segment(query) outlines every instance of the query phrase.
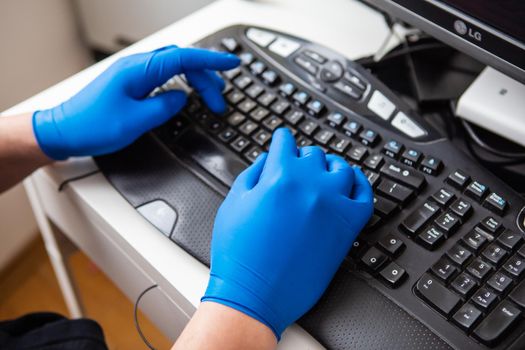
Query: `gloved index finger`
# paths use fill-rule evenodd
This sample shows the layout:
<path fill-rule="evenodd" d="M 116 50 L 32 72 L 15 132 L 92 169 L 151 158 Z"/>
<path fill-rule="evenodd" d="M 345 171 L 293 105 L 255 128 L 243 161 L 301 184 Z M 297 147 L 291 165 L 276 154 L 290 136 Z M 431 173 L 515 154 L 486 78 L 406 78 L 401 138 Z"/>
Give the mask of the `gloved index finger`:
<path fill-rule="evenodd" d="M 173 74 L 179 74 L 189 70 L 227 70 L 235 68 L 240 64 L 240 60 L 236 55 L 203 49 L 193 48 L 178 48 L 173 55 L 173 63 L 174 69 L 180 69 Z"/>
<path fill-rule="evenodd" d="M 267 161 L 270 167 L 279 164 L 283 159 L 291 157 L 298 157 L 298 151 L 295 140 L 290 130 L 286 128 L 279 128 L 274 132 L 269 150 Z"/>

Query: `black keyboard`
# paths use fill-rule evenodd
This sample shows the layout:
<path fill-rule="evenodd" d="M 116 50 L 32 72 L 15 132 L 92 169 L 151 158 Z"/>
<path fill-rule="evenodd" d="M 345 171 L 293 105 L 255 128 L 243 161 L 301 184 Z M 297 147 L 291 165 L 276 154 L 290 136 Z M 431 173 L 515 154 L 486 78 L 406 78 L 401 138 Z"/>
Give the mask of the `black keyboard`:
<path fill-rule="evenodd" d="M 233 26 L 204 39 L 195 46 L 236 53 L 242 59 L 241 67 L 222 73 L 227 85 L 224 91 L 229 110 L 223 115 L 213 115 L 195 94 L 191 93 L 188 105 L 181 114 L 154 132 L 157 139 L 176 156 L 184 158 L 196 172 L 228 189 L 236 176 L 268 148 L 275 128 L 288 127 L 295 136 L 299 146 L 317 145 L 327 152 L 341 155 L 352 165 L 362 168 L 374 189 L 375 213 L 353 246 L 344 264 L 352 275 L 358 276 L 424 324 L 452 347 L 460 349 L 493 348 L 519 348 L 514 343 L 525 329 L 525 287 L 524 200 L 503 183 L 456 149 L 403 101 L 361 66 L 326 48 L 289 35 L 255 27 Z M 154 92 L 159 93 L 179 86 L 171 81 Z M 331 344 L 328 331 L 319 340 L 325 344 Z M 183 247 L 191 252 L 193 247 Z"/>

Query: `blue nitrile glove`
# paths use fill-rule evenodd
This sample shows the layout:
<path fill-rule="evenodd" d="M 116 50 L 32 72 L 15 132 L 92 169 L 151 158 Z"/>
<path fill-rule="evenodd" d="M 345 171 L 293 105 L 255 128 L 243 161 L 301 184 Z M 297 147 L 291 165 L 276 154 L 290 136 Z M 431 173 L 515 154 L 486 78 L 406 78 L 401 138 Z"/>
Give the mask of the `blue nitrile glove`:
<path fill-rule="evenodd" d="M 45 154 L 51 158 L 59 160 L 72 156 L 100 155 L 118 150 L 130 144 L 144 133 L 162 124 L 179 111 L 186 104 L 186 94 L 182 91 L 174 90 L 149 98 L 145 98 L 153 89 L 161 85 L 176 74 L 185 74 L 189 82 L 202 97 L 213 112 L 224 112 L 225 106 L 221 93 L 225 83 L 213 70 L 229 70 L 239 65 L 239 59 L 234 55 L 193 48 L 178 48 L 172 45 L 151 52 L 132 55 L 120 59 L 73 97 L 55 108 L 35 112 L 33 116 L 33 129 L 39 145 Z"/>
<path fill-rule="evenodd" d="M 209 284 L 202 300 L 220 303 L 238 310 L 262 322 L 272 329 L 278 339 L 285 328 L 306 313 L 321 297 L 359 232 L 366 224 L 373 212 L 373 194 L 366 177 L 359 169 L 350 167 L 340 156 L 327 155 L 317 146 L 304 147 L 298 150 L 293 137 L 288 129 L 278 129 L 274 134 L 268 155 L 263 154 L 237 178 L 218 212 L 215 222 L 211 247 L 211 268 Z"/>

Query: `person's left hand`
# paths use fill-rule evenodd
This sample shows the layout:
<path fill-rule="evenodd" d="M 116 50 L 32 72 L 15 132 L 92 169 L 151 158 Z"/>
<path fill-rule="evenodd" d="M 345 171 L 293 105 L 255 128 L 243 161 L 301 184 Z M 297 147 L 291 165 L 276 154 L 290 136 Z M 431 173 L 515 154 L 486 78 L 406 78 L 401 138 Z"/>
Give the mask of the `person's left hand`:
<path fill-rule="evenodd" d="M 225 83 L 213 70 L 229 70 L 239 65 L 239 59 L 234 55 L 193 48 L 179 48 L 175 46 L 169 46 L 151 52 L 132 55 L 120 59 L 77 94 L 67 101 L 52 109 L 35 112 L 33 116 L 33 130 L 39 146 L 48 157 L 57 160 L 61 160 L 71 156 L 99 155 L 113 152 L 130 144 L 144 133 L 162 124 L 177 113 L 186 104 L 186 94 L 178 89 L 147 98 L 149 93 L 175 75 L 184 74 L 190 84 L 201 96 L 213 112 L 222 113 L 225 109 L 225 103 L 221 94 Z"/>

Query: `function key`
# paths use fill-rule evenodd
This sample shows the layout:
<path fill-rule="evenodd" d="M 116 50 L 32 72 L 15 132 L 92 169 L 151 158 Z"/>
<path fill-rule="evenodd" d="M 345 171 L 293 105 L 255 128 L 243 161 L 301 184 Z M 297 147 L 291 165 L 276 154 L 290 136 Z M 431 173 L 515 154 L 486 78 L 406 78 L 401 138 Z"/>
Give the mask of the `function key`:
<path fill-rule="evenodd" d="M 334 134 L 332 131 L 324 129 L 321 129 L 316 133 L 314 137 L 315 141 L 321 145 L 323 145 L 323 146 L 329 143 L 332 138 L 333 138 Z"/>
<path fill-rule="evenodd" d="M 497 343 L 501 338 L 505 334 L 521 319 L 521 311 L 508 300 L 503 300 L 479 325 L 473 332 L 474 336 L 486 345 L 491 346 Z"/>
<path fill-rule="evenodd" d="M 293 101 L 298 105 L 301 106 L 305 105 L 308 101 L 310 97 L 309 96 L 306 92 L 302 91 L 295 92 L 292 96 Z"/>
<path fill-rule="evenodd" d="M 327 118 L 327 121 L 330 126 L 335 128 L 341 126 L 343 122 L 344 122 L 346 118 L 345 117 L 342 113 L 338 112 L 333 112 L 332 114 L 331 112 Z"/>
<path fill-rule="evenodd" d="M 337 153 L 344 153 L 350 145 L 351 143 L 349 139 L 336 137 L 331 143 L 329 147 L 330 147 L 330 149 Z"/>
<path fill-rule="evenodd" d="M 487 263 L 480 258 L 476 258 L 473 262 L 468 265 L 467 270 L 470 274 L 479 280 L 481 280 L 485 279 L 492 270 L 492 267 Z"/>
<path fill-rule="evenodd" d="M 343 128 L 345 131 L 345 133 L 346 135 L 351 137 L 357 135 L 357 134 L 361 129 L 362 125 L 354 121 L 348 121 L 348 122 L 344 124 Z"/>
<path fill-rule="evenodd" d="M 500 265 L 507 256 L 508 252 L 504 249 L 498 244 L 496 243 L 492 243 L 483 251 L 482 256 L 488 260 L 490 262 L 496 266 Z"/>
<path fill-rule="evenodd" d="M 387 256 L 375 247 L 370 247 L 361 258 L 361 261 L 369 271 L 374 272 L 378 270 L 387 260 Z"/>
<path fill-rule="evenodd" d="M 296 56 L 294 60 L 295 63 L 301 68 L 312 75 L 316 75 L 319 69 L 317 65 L 308 59 L 302 56 Z"/>
<path fill-rule="evenodd" d="M 455 214 L 461 218 L 462 219 L 467 219 L 470 214 L 472 210 L 472 204 L 460 198 L 456 200 L 455 200 L 449 209 Z"/>
<path fill-rule="evenodd" d="M 432 199 L 437 202 L 440 206 L 445 207 L 449 205 L 450 203 L 455 197 L 453 193 L 444 188 L 442 188 L 432 195 Z"/>
<path fill-rule="evenodd" d="M 502 230 L 502 223 L 493 217 L 486 217 L 485 219 L 480 222 L 481 227 L 486 231 L 491 233 L 493 234 L 497 233 L 501 228 Z"/>
<path fill-rule="evenodd" d="M 463 297 L 466 298 L 474 291 L 477 286 L 475 279 L 467 273 L 462 273 L 453 280 L 451 284 L 451 288 L 453 289 Z"/>
<path fill-rule="evenodd" d="M 259 61 L 256 61 L 251 64 L 250 64 L 249 68 L 253 74 L 254 73 L 255 75 L 259 75 L 261 74 L 265 71 L 266 67 L 266 66 L 263 62 Z"/>
<path fill-rule="evenodd" d="M 420 165 L 420 170 L 430 175 L 434 176 L 438 175 L 443 165 L 441 160 L 431 156 L 425 156 L 423 160 Z"/>
<path fill-rule="evenodd" d="M 497 241 L 503 246 L 510 250 L 515 250 L 523 240 L 521 234 L 516 234 L 516 233 L 512 231 L 507 229 L 498 237 Z"/>
<path fill-rule="evenodd" d="M 287 122 L 294 126 L 298 124 L 304 117 L 304 114 L 301 112 L 294 110 L 292 110 L 284 117 Z"/>
<path fill-rule="evenodd" d="M 512 285 L 513 281 L 510 277 L 505 274 L 501 272 L 497 272 L 491 276 L 487 282 L 488 283 L 486 284 L 495 290 L 501 293 L 505 293 L 509 288 Z"/>
<path fill-rule="evenodd" d="M 462 328 L 468 332 L 472 327 L 482 316 L 482 312 L 471 304 L 467 303 L 460 308 L 453 316 L 453 320 Z"/>
<path fill-rule="evenodd" d="M 465 193 L 466 195 L 476 200 L 476 201 L 481 202 L 483 198 L 486 194 L 488 190 L 488 187 L 483 184 L 482 184 L 477 181 L 474 181 L 466 188 Z"/>
<path fill-rule="evenodd" d="M 366 147 L 358 145 L 356 145 L 351 148 L 347 153 L 348 158 L 356 163 L 360 164 L 366 157 L 368 153 L 368 151 Z"/>
<path fill-rule="evenodd" d="M 240 46 L 237 41 L 233 38 L 229 37 L 225 38 L 224 37 L 221 41 L 221 45 L 228 51 L 233 53 L 234 52 L 238 50 Z"/>
<path fill-rule="evenodd" d="M 473 295 L 472 300 L 475 304 L 476 304 L 482 309 L 486 311 L 488 310 L 497 299 L 497 294 L 492 291 L 484 287 L 482 287 Z"/>
<path fill-rule="evenodd" d="M 250 52 L 244 52 L 239 55 L 239 59 L 240 58 L 242 64 L 245 65 L 250 65 L 254 60 L 255 59 L 253 54 Z"/>
<path fill-rule="evenodd" d="M 352 84 L 348 83 L 344 81 L 339 81 L 334 84 L 334 88 L 341 92 L 342 93 L 352 98 L 357 100 L 361 98 L 363 94 L 363 92 Z"/>
<path fill-rule="evenodd" d="M 384 250 L 390 255 L 394 257 L 398 255 L 402 252 L 405 247 L 405 246 L 404 242 L 400 239 L 391 234 L 389 234 L 380 239 L 378 243 L 380 247 Z"/>
<path fill-rule="evenodd" d="M 309 50 L 305 50 L 304 52 L 303 50 L 303 54 L 316 62 L 320 64 L 324 64 L 327 60 L 325 57 L 318 53 L 314 51 Z"/>
<path fill-rule="evenodd" d="M 381 270 L 379 274 L 382 278 L 390 287 L 394 288 L 398 287 L 406 276 L 406 271 L 393 261 L 385 267 L 385 268 Z"/>
<path fill-rule="evenodd" d="M 413 149 L 406 149 L 403 153 L 401 157 L 401 162 L 404 164 L 415 168 L 419 162 L 421 160 L 422 156 L 421 152 L 418 151 Z"/>
<path fill-rule="evenodd" d="M 324 104 L 321 101 L 317 100 L 311 100 L 306 106 L 307 109 L 309 114 L 313 116 L 317 117 L 320 115 L 321 115 L 325 108 Z"/>
<path fill-rule="evenodd" d="M 282 96 L 283 95 L 285 97 L 290 97 L 296 90 L 296 86 L 291 83 L 285 83 L 281 85 L 280 84 L 279 90 Z"/>
<path fill-rule="evenodd" d="M 445 236 L 443 232 L 439 230 L 432 226 L 421 233 L 418 237 L 419 242 L 425 247 L 430 250 L 434 250 L 445 240 Z"/>
<path fill-rule="evenodd" d="M 350 82 L 361 90 L 366 90 L 366 86 L 367 84 L 365 82 L 355 75 L 347 71 L 344 75 L 344 78 L 345 80 Z"/>
<path fill-rule="evenodd" d="M 488 195 L 488 197 L 483 201 L 483 206 L 487 208 L 495 213 L 499 215 L 503 215 L 504 214 L 507 207 L 507 201 L 504 199 L 499 195 L 493 192 Z"/>
<path fill-rule="evenodd" d="M 525 268 L 525 258 L 517 254 L 515 254 L 504 263 L 503 267 L 511 276 L 516 277 L 520 277 L 522 274 Z"/>
<path fill-rule="evenodd" d="M 460 170 L 456 170 L 448 176 L 447 181 L 449 184 L 456 188 L 460 190 L 463 190 L 470 180 L 470 177 Z"/>
<path fill-rule="evenodd" d="M 379 142 L 380 138 L 380 137 L 376 131 L 370 129 L 366 129 L 361 132 L 359 136 L 361 143 L 362 143 L 366 146 L 372 147 Z"/>
<path fill-rule="evenodd" d="M 448 316 L 459 306 L 461 299 L 442 284 L 434 277 L 427 273 L 426 272 L 418 282 L 416 286 L 416 290 L 420 297 L 446 316 Z"/>
<path fill-rule="evenodd" d="M 382 152 L 389 157 L 396 159 L 398 158 L 404 147 L 402 144 L 397 141 L 393 140 L 392 140 L 384 144 L 384 146 Z"/>
<path fill-rule="evenodd" d="M 335 61 L 330 61 L 324 65 L 320 75 L 321 80 L 325 81 L 326 82 L 333 82 L 340 79 L 342 76 L 344 72 L 344 68 L 343 67 L 339 62 Z"/>
<path fill-rule="evenodd" d="M 460 266 L 463 266 L 468 259 L 472 256 L 472 253 L 467 249 L 458 243 L 458 244 L 454 245 L 450 250 L 448 250 L 446 254 L 452 261 Z"/>
<path fill-rule="evenodd" d="M 271 70 L 266 70 L 261 76 L 264 82 L 268 85 L 272 86 L 276 84 L 279 80 L 280 79 L 278 75 L 275 71 Z"/>

